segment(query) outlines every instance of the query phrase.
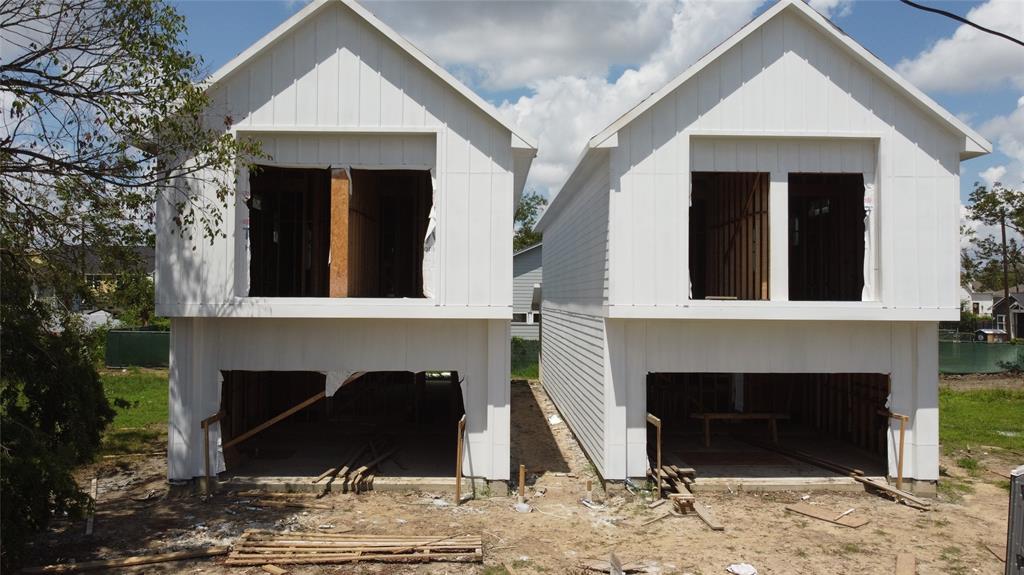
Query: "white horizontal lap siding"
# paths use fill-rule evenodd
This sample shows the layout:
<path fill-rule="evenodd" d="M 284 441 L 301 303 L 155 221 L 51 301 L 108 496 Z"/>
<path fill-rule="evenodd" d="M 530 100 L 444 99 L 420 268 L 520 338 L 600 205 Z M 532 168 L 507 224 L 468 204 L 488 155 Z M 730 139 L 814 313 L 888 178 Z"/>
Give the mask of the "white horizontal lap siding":
<path fill-rule="evenodd" d="M 603 308 L 607 300 L 608 242 L 608 163 L 602 160 L 582 184 L 583 188 L 544 230 L 542 308 L 542 377 L 545 388 L 592 460 L 603 473 L 605 456 L 605 421 L 604 360 L 605 338 Z"/>
<path fill-rule="evenodd" d="M 699 169 L 735 171 L 774 165 L 780 170 L 846 172 L 877 167 L 881 294 L 883 304 L 904 308 L 956 307 L 958 222 L 959 148 L 962 139 L 905 96 L 792 11 L 783 11 L 622 129 L 612 153 L 611 255 L 610 302 L 617 305 L 682 305 L 688 298 L 689 173 Z M 715 140 L 717 146 L 690 150 L 699 139 L 728 133 L 730 140 Z M 766 140 L 791 136 L 805 143 L 783 146 Z M 869 159 L 860 138 L 873 143 Z M 840 143 L 822 145 L 824 138 Z"/>
<path fill-rule="evenodd" d="M 537 340 L 539 337 L 539 324 L 525 324 L 512 322 L 510 331 L 511 337 L 517 337 L 529 340 Z"/>
<path fill-rule="evenodd" d="M 229 117 L 240 134 L 264 132 L 271 164 L 370 167 L 434 166 L 440 276 L 436 302 L 446 306 L 512 306 L 511 241 L 513 183 L 511 133 L 341 3 L 330 3 L 210 89 L 212 105 L 207 120 L 218 127 Z M 223 303 L 246 284 L 234 279 L 234 243 L 203 252 L 195 265 L 221 267 L 232 272 L 214 272 L 217 284 L 198 290 L 173 278 L 159 284 L 158 301 L 169 303 Z M 167 225 L 158 228 L 166 253 L 200 252 L 198 243 L 171 238 Z M 425 136 L 360 136 L 317 133 L 360 131 L 432 131 Z M 160 262 L 164 277 L 176 275 L 167 262 Z M 225 221 L 245 220 L 230 213 Z"/>
<path fill-rule="evenodd" d="M 530 311 L 533 297 L 534 285 L 542 283 L 542 270 L 541 266 L 542 252 L 543 247 L 531 249 L 513 258 L 513 312 L 518 313 L 526 313 Z"/>

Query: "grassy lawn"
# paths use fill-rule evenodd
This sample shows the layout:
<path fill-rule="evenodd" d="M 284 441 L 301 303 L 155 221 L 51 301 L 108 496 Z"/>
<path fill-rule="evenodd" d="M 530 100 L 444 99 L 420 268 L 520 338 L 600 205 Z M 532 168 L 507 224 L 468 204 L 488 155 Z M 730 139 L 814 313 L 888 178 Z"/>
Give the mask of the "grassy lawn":
<path fill-rule="evenodd" d="M 166 370 L 132 368 L 128 370 L 105 370 L 100 373 L 105 393 L 116 413 L 115 418 L 104 434 L 101 454 L 107 455 L 112 454 L 141 453 L 159 451 L 166 448 L 166 440 L 168 413 L 168 375 Z"/>
<path fill-rule="evenodd" d="M 511 377 L 517 379 L 537 379 L 539 376 L 539 341 L 533 340 L 525 340 L 514 336 L 511 343 Z"/>
<path fill-rule="evenodd" d="M 970 446 L 987 445 L 1018 451 L 1024 450 L 1024 389 L 992 389 L 958 390 L 940 389 L 940 439 L 945 453 L 952 453 Z"/>

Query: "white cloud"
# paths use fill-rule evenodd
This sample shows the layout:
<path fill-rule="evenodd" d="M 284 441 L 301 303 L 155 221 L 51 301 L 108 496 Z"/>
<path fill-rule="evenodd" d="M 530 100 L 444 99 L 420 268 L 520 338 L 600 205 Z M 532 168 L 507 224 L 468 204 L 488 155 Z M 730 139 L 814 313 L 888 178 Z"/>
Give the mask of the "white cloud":
<path fill-rule="evenodd" d="M 672 0 L 628 0 L 592 2 L 556 2 L 419 0 L 414 2 L 377 1 L 368 3 L 372 10 L 437 61 L 477 87 L 487 90 L 503 90 L 521 88 L 538 79 L 565 75 L 582 76 L 605 76 L 610 66 L 627 66 L 641 61 L 660 45 L 662 40 L 670 31 L 674 4 Z"/>
<path fill-rule="evenodd" d="M 981 134 L 992 141 L 999 152 L 1007 156 L 1011 161 L 1003 167 L 1003 172 L 1000 176 L 1002 184 L 1024 190 L 1024 97 L 1020 97 L 1016 110 L 1004 116 L 997 116 L 985 122 L 980 128 Z M 998 171 L 997 167 L 989 169 L 994 173 Z"/>
<path fill-rule="evenodd" d="M 954 92 L 963 92 L 983 90 L 1009 85 L 1024 89 L 1024 53 L 1019 45 L 966 25 L 960 25 L 950 37 L 942 38 L 914 58 L 901 61 L 897 66 L 897 70 L 917 86 L 925 90 L 938 90 Z M 989 0 L 967 12 L 966 18 L 973 22 L 1018 38 L 1024 37 L 1024 3 L 1020 0 Z M 922 18 L 931 16 L 921 13 Z"/>
<path fill-rule="evenodd" d="M 529 83 L 535 93 L 501 105 L 500 110 L 530 134 L 539 139 L 539 154 L 534 163 L 529 183 L 541 191 L 548 190 L 553 194 L 569 174 L 586 140 L 643 99 L 664 85 L 701 56 L 751 19 L 761 0 L 718 2 L 711 0 L 677 0 L 671 19 L 671 29 L 662 36 L 660 45 L 639 66 L 627 69 L 614 83 L 601 76 L 562 75 Z"/>
<path fill-rule="evenodd" d="M 997 182 L 1002 182 L 1007 170 L 1006 166 L 999 165 L 997 166 L 992 166 L 978 173 L 978 176 L 990 187 Z"/>
<path fill-rule="evenodd" d="M 851 13 L 853 5 L 853 0 L 808 0 L 808 4 L 813 8 L 826 16 L 830 18 L 839 18 L 847 16 Z"/>

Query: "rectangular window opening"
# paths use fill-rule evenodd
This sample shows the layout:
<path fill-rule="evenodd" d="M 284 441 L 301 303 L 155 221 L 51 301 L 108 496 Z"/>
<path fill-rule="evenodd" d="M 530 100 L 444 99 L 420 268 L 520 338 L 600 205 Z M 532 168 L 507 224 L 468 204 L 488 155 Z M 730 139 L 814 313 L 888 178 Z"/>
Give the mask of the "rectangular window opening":
<path fill-rule="evenodd" d="M 862 301 L 864 288 L 865 238 L 864 181 L 862 174 L 794 174 L 789 174 L 789 299 L 793 301 Z"/>
<path fill-rule="evenodd" d="M 693 172 L 690 217 L 690 248 L 691 300 L 769 300 L 769 178 L 767 173 L 723 172 Z"/>
<path fill-rule="evenodd" d="M 432 186 L 429 170 L 351 170 L 351 179 L 345 170 L 303 169 L 260 167 L 250 177 L 249 220 L 250 270 L 249 297 L 311 297 L 424 298 L 424 254 L 432 200 Z"/>

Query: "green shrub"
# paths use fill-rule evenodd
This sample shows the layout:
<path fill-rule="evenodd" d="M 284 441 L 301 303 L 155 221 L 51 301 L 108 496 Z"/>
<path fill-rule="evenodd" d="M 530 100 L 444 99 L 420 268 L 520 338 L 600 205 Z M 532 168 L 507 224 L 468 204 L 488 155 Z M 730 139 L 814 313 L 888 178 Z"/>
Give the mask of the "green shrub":
<path fill-rule="evenodd" d="M 511 341 L 511 367 L 512 377 L 516 378 L 535 379 L 539 377 L 539 364 L 540 342 L 537 340 L 528 340 L 518 337 L 513 337 Z"/>

